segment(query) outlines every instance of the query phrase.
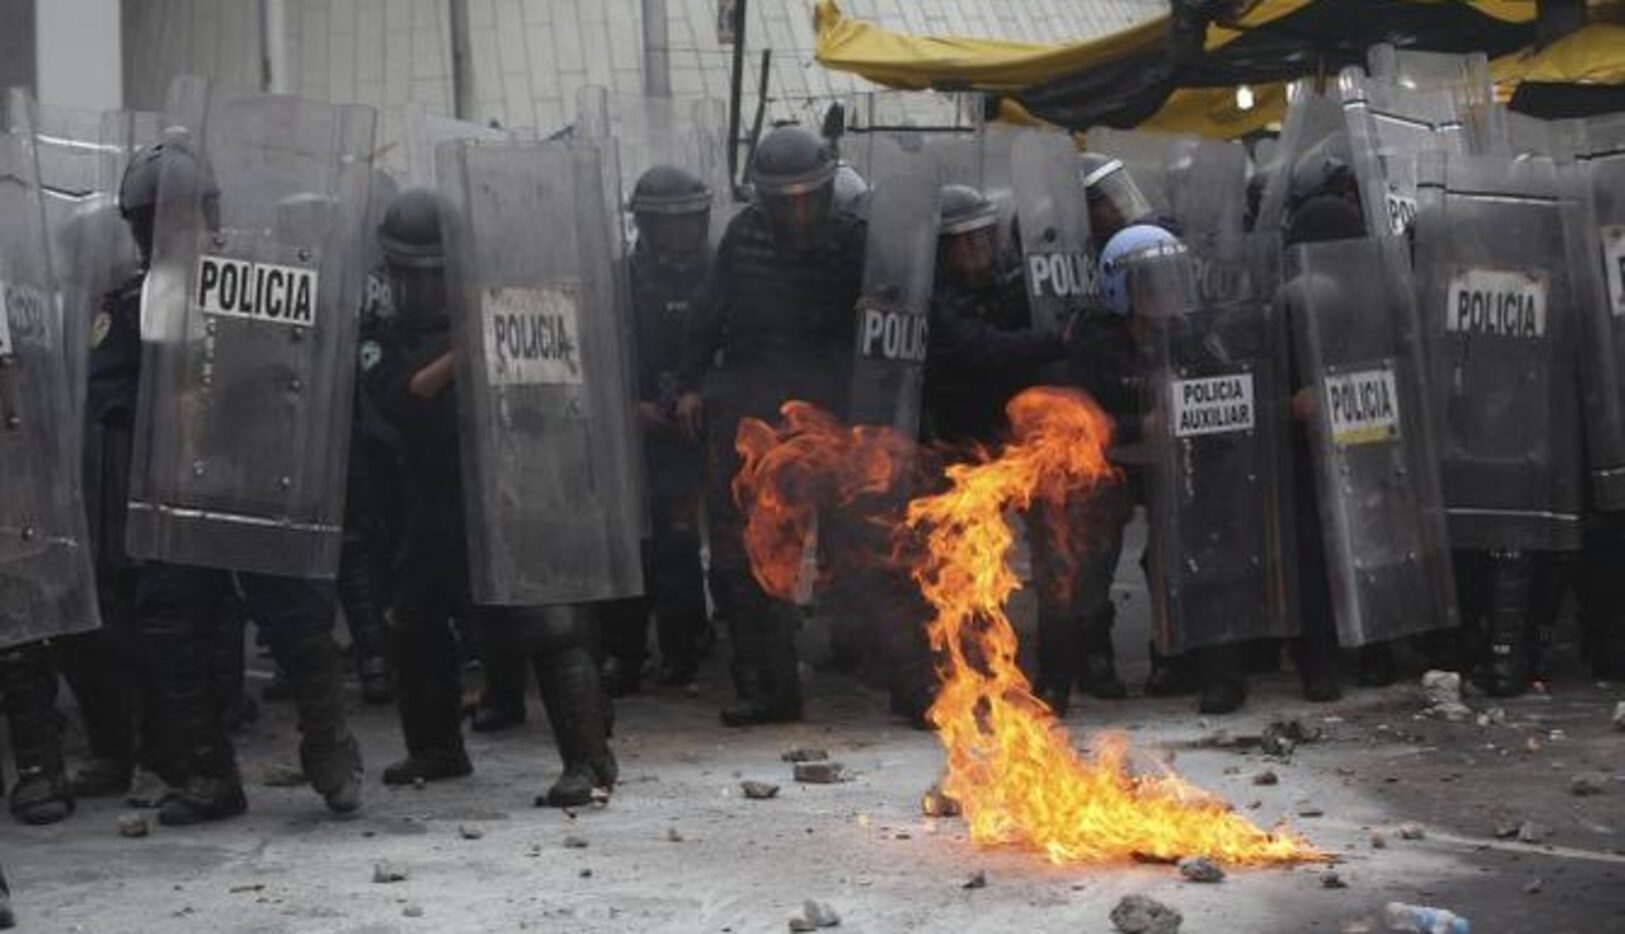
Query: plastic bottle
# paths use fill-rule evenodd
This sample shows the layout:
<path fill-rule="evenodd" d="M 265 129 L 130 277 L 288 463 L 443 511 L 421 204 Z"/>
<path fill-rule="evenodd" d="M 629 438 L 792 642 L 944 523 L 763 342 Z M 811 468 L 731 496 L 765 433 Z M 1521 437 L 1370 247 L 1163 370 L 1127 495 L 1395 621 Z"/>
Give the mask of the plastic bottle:
<path fill-rule="evenodd" d="M 1468 920 L 1444 909 L 1393 902 L 1389 902 L 1385 908 L 1385 920 L 1388 931 L 1410 934 L 1470 934 L 1470 925 Z"/>

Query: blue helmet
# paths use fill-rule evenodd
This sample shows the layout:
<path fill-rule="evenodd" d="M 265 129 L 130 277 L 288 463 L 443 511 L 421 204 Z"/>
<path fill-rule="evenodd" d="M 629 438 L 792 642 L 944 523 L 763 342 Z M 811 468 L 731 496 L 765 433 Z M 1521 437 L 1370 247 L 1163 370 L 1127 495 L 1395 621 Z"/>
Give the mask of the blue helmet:
<path fill-rule="evenodd" d="M 1121 230 L 1110 239 L 1101 253 L 1099 263 L 1099 293 L 1105 305 L 1112 313 L 1124 317 L 1132 316 L 1133 308 L 1127 280 L 1127 264 L 1136 255 L 1159 248 L 1180 248 L 1180 240 L 1162 227 L 1149 224 L 1134 224 Z"/>

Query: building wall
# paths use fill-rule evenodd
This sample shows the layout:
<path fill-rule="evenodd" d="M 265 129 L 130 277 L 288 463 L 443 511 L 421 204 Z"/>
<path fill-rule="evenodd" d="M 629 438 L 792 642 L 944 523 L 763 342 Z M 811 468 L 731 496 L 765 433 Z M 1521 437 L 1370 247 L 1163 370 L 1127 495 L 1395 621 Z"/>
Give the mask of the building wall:
<path fill-rule="evenodd" d="M 35 0 L 0 0 L 0 88 L 21 86 L 34 90 L 36 77 L 35 34 Z"/>

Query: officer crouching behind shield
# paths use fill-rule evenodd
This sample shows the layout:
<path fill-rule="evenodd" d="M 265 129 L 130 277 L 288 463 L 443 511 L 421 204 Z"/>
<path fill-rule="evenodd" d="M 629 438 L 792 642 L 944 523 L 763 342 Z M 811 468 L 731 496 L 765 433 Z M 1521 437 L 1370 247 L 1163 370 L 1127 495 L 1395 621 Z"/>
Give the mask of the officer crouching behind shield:
<path fill-rule="evenodd" d="M 760 141 L 749 168 L 755 200 L 729 225 L 689 324 L 679 379 L 678 417 L 689 437 L 699 438 L 703 411 L 709 432 L 711 463 L 707 510 L 710 531 L 713 593 L 729 626 L 734 655 L 732 671 L 740 703 L 722 711 L 723 723 L 732 726 L 799 720 L 803 711 L 794 638 L 797 624 L 794 608 L 769 597 L 752 576 L 742 538 L 743 521 L 729 487 L 740 465 L 734 442 L 740 419 L 751 416 L 775 422 L 780 404 L 793 398 L 813 403 L 840 416 L 851 373 L 856 303 L 860 294 L 865 244 L 863 222 L 833 209 L 837 164 L 833 152 L 810 132 L 794 126 L 775 129 Z"/>
<path fill-rule="evenodd" d="M 398 322 L 363 375 L 364 391 L 399 432 L 406 475 L 406 521 L 403 572 L 395 610 L 395 640 L 400 683 L 396 694 L 408 756 L 385 769 L 383 782 L 398 785 L 460 777 L 473 771 L 460 733 L 461 686 L 459 658 L 452 619 L 474 620 L 487 631 L 502 628 L 507 644 L 520 646 L 533 664 L 566 771 L 535 803 L 558 807 L 583 805 L 616 782 L 617 766 L 607 742 L 609 708 L 588 645 L 590 629 L 586 606 L 500 607 L 475 605 L 470 596 L 451 313 L 445 275 L 439 200 L 427 190 L 409 190 L 396 197 L 377 232 L 390 270 Z"/>

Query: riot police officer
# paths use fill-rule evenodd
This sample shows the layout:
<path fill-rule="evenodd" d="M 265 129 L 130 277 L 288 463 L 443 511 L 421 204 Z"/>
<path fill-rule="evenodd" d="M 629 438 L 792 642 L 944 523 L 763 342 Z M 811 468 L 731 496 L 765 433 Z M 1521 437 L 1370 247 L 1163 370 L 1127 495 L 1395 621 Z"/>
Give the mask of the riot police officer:
<path fill-rule="evenodd" d="M 394 199 L 377 232 L 390 269 L 397 321 L 362 374 L 363 389 L 400 436 L 406 479 L 405 555 L 395 611 L 395 642 L 400 680 L 396 696 L 408 756 L 384 769 L 383 782 L 398 785 L 460 777 L 472 771 L 460 730 L 461 679 L 452 618 L 473 623 L 534 665 L 565 772 L 535 803 L 550 806 L 580 806 L 614 785 L 618 768 L 607 743 L 609 708 L 589 647 L 592 624 L 589 606 L 495 607 L 474 605 L 470 596 L 450 297 L 447 292 L 439 201 L 432 192 L 411 188 Z"/>
<path fill-rule="evenodd" d="M 360 807 L 361 750 L 347 727 L 342 694 L 342 660 L 331 635 L 336 606 L 331 586 L 310 580 L 214 570 L 152 561 L 140 567 L 134 602 L 139 641 L 155 683 L 152 716 L 169 735 L 179 786 L 166 798 L 159 811 L 160 824 L 182 825 L 236 816 L 247 806 L 231 742 L 227 735 L 217 678 L 219 645 L 233 646 L 240 660 L 243 648 L 225 629 L 235 625 L 240 640 L 242 618 L 219 612 L 222 604 L 240 594 L 248 613 L 265 632 L 273 652 L 292 681 L 301 735 L 300 752 L 303 768 L 331 811 L 349 813 Z M 121 183 L 118 205 L 140 248 L 143 270 L 151 261 L 160 197 L 170 198 L 172 184 L 184 195 L 200 190 L 208 201 L 213 180 L 194 156 L 173 144 L 157 144 L 135 156 Z M 107 334 L 92 353 L 91 379 L 114 399 L 101 413 L 106 425 L 129 419 L 139 385 L 141 292 L 136 280 L 109 296 Z"/>
<path fill-rule="evenodd" d="M 850 382 L 855 305 L 860 291 L 864 251 L 863 222 L 833 209 L 837 159 L 826 143 L 802 128 L 787 125 L 770 132 L 759 143 L 750 166 L 753 202 L 732 221 L 723 239 L 688 329 L 679 381 L 678 418 L 691 438 L 699 437 L 702 410 L 708 411 L 711 464 L 707 504 L 715 594 L 730 628 L 734 651 L 733 675 L 742 704 L 722 711 L 723 722 L 733 726 L 800 719 L 802 704 L 794 639 L 796 624 L 793 608 L 770 600 L 752 576 L 741 536 L 742 521 L 729 487 L 739 463 L 733 440 L 741 417 L 775 418 L 780 403 L 797 398 L 842 415 L 843 392 Z"/>

